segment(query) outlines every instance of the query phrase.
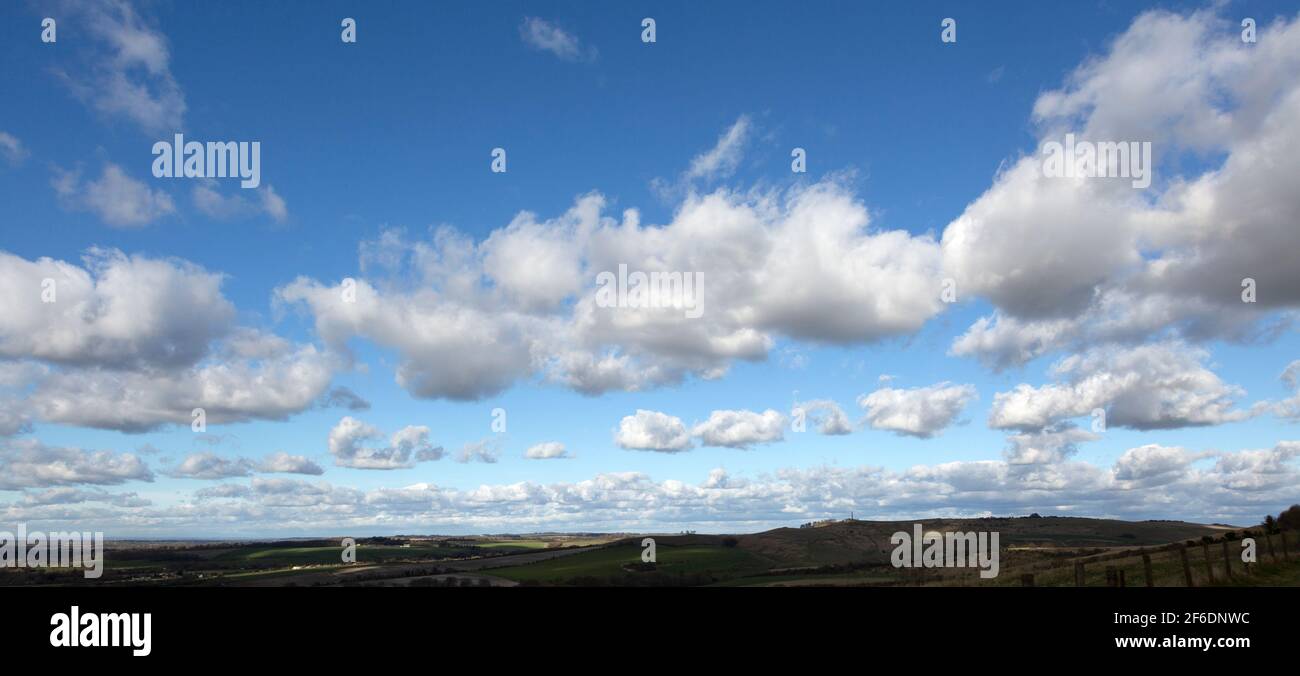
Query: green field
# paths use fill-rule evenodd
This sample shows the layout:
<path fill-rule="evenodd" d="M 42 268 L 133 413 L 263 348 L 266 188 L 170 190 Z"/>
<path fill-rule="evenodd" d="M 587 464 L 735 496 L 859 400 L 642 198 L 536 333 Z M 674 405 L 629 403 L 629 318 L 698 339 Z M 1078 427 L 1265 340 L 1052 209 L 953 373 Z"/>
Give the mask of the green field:
<path fill-rule="evenodd" d="M 555 583 L 584 578 L 607 578 L 648 574 L 628 571 L 624 565 L 641 563 L 641 548 L 634 544 L 625 544 L 557 558 L 527 565 L 488 569 L 488 574 L 520 582 L 530 581 Z M 771 563 L 745 550 L 712 545 L 673 546 L 661 544 L 657 547 L 656 573 L 672 576 L 687 574 L 709 574 L 719 578 L 739 577 L 767 569 Z"/>
<path fill-rule="evenodd" d="M 549 546 L 547 542 L 540 540 L 505 540 L 503 541 L 481 542 L 474 543 L 479 547 L 487 549 L 509 549 L 526 550 L 545 549 Z"/>
<path fill-rule="evenodd" d="M 246 547 L 226 552 L 214 557 L 213 561 L 241 561 L 290 565 L 333 564 L 341 563 L 342 548 L 337 546 L 312 546 L 308 547 Z M 432 546 L 414 546 L 408 547 L 358 544 L 356 551 L 357 564 L 402 560 L 443 558 L 465 550 L 459 548 Z"/>

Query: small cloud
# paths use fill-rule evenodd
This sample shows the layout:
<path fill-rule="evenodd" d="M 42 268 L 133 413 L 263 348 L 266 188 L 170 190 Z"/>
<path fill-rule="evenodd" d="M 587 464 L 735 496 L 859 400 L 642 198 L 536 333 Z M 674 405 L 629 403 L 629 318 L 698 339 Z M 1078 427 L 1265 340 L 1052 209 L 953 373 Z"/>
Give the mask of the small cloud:
<path fill-rule="evenodd" d="M 986 81 L 991 84 L 995 84 L 1001 80 L 1006 70 L 1004 65 L 1000 65 L 988 73 L 986 77 Z"/>
<path fill-rule="evenodd" d="M 805 369 L 808 365 L 810 360 L 806 353 L 802 350 L 793 346 L 787 346 L 782 348 L 778 354 L 778 361 L 784 367 L 794 370 L 800 370 Z"/>
<path fill-rule="evenodd" d="M 525 453 L 525 457 L 531 459 L 555 459 L 570 458 L 564 445 L 559 442 L 544 442 L 530 447 Z"/>
<path fill-rule="evenodd" d="M 661 199 L 672 201 L 679 199 L 691 189 L 693 182 L 700 181 L 704 182 L 729 177 L 734 174 L 742 159 L 745 146 L 753 134 L 754 126 L 749 115 L 741 114 L 736 121 L 721 134 L 713 147 L 697 155 L 692 159 L 688 168 L 676 179 L 664 179 L 658 176 L 650 181 L 650 189 Z"/>
<path fill-rule="evenodd" d="M 643 450 L 672 453 L 686 450 L 691 448 L 690 434 L 682 420 L 678 417 L 651 410 L 638 409 L 634 415 L 626 416 L 621 420 L 614 442 L 621 448 L 631 450 Z"/>
<path fill-rule="evenodd" d="M 774 410 L 769 409 L 761 413 L 745 410 L 714 410 L 708 420 L 695 426 L 693 433 L 701 438 L 702 443 L 707 446 L 747 449 L 756 444 L 770 443 L 783 440 L 783 429 L 786 422 L 786 417 Z"/>
<path fill-rule="evenodd" d="M 482 440 L 480 441 L 467 443 L 459 452 L 456 458 L 457 462 L 462 463 L 476 462 L 490 463 L 497 463 L 499 455 L 499 449 L 494 441 Z"/>
<path fill-rule="evenodd" d="M 223 195 L 219 190 L 219 183 L 212 179 L 203 179 L 196 184 L 192 191 L 192 199 L 196 208 L 209 217 L 218 220 L 232 220 L 252 217 L 263 212 L 277 222 L 283 222 L 288 217 L 286 201 L 274 191 L 273 186 L 269 185 L 254 189 L 252 198 L 245 197 L 241 188 L 231 195 Z"/>
<path fill-rule="evenodd" d="M 15 137 L 5 132 L 0 131 L 0 156 L 2 156 L 12 165 L 19 165 L 29 154 L 21 142 Z"/>
<path fill-rule="evenodd" d="M 375 427 L 346 415 L 331 430 L 328 438 L 329 450 L 338 466 L 359 469 L 389 470 L 410 468 L 419 462 L 439 460 L 443 455 L 443 448 L 432 444 L 429 440 L 430 430 L 427 426 L 407 426 L 392 435 L 386 447 L 364 446 L 364 442 L 383 439 L 383 433 Z"/>
<path fill-rule="evenodd" d="M 129 228 L 143 226 L 164 215 L 174 212 L 174 205 L 169 195 L 161 190 L 152 190 L 143 182 L 129 177 L 120 166 L 108 162 L 98 179 L 82 183 L 80 170 L 68 171 L 56 170 L 56 176 L 52 183 L 57 195 L 67 208 L 93 212 L 110 226 Z"/>
<path fill-rule="evenodd" d="M 186 109 L 185 97 L 170 68 L 170 51 L 166 37 L 156 26 L 156 21 L 137 13 L 131 2 L 64 3 L 70 20 L 76 24 L 80 35 L 88 39 L 79 41 L 85 66 L 70 73 L 57 68 L 54 73 L 75 96 L 103 115 L 131 120 L 147 133 L 154 134 L 170 133 L 179 129 Z"/>
<path fill-rule="evenodd" d="M 978 396 L 975 386 L 942 382 L 931 386 L 907 389 L 883 387 L 858 399 L 858 403 L 866 412 L 866 420 L 872 429 L 891 431 L 897 434 L 922 438 L 931 438 L 952 424 L 965 406 Z"/>
<path fill-rule="evenodd" d="M 212 453 L 196 453 L 188 456 L 179 464 L 163 473 L 168 476 L 175 478 L 182 478 L 212 480 L 250 476 L 254 468 L 247 459 L 240 458 L 230 459 L 222 458 Z"/>
<path fill-rule="evenodd" d="M 797 403 L 796 407 L 803 410 L 807 417 L 807 421 L 816 425 L 819 433 L 830 436 L 846 435 L 852 432 L 852 426 L 847 415 L 841 407 L 833 400 L 821 399 Z"/>
<path fill-rule="evenodd" d="M 287 207 L 285 200 L 275 192 L 274 187 L 269 184 L 262 188 L 258 188 L 258 193 L 261 200 L 261 207 L 263 211 L 272 217 L 275 221 L 282 222 L 288 218 Z"/>
<path fill-rule="evenodd" d="M 298 455 L 293 455 L 280 451 L 267 456 L 258 466 L 258 471 L 265 473 L 284 473 L 314 475 L 320 475 L 325 472 L 320 466 L 304 456 Z"/>
<path fill-rule="evenodd" d="M 563 60 L 576 62 L 585 60 L 594 61 L 597 55 L 595 47 L 584 50 L 577 37 L 553 23 L 537 17 L 525 17 L 519 28 L 520 36 L 525 44 L 537 50 L 548 52 Z"/>
<path fill-rule="evenodd" d="M 1283 372 L 1280 378 L 1289 388 L 1295 390 L 1300 388 L 1300 360 L 1296 360 L 1289 363 Z"/>
<path fill-rule="evenodd" d="M 371 409 L 371 404 L 366 400 L 347 387 L 339 386 L 329 391 L 321 402 L 321 406 L 327 408 L 341 407 L 353 411 L 363 411 Z"/>
<path fill-rule="evenodd" d="M 734 173 L 742 157 L 744 146 L 752 132 L 752 124 L 748 115 L 741 115 L 719 138 L 715 146 L 708 151 L 694 157 L 686 174 L 687 179 L 709 179 L 717 177 L 727 177 Z"/>

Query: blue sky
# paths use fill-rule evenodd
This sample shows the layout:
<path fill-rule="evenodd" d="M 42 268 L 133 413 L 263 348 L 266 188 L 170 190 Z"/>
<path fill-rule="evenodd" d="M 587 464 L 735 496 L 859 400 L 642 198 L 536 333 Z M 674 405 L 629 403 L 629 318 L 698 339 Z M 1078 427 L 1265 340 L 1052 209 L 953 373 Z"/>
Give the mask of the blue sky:
<path fill-rule="evenodd" d="M 1217 5 L 882 3 L 488 3 L 106 3 L 31 3 L 0 9 L 1 285 L 13 305 L 0 322 L 0 467 L 0 514 L 6 520 L 97 527 L 117 536 L 567 530 L 750 530 L 823 518 L 1052 512 L 1133 518 L 1252 520 L 1294 502 L 1296 392 L 1281 376 L 1297 356 L 1292 318 L 1300 287 L 1282 253 L 1295 244 L 1296 195 L 1253 174 L 1259 149 L 1296 142 L 1297 22 L 1294 3 L 1236 2 Z M 585 325 L 581 308 L 613 261 L 677 271 L 688 261 L 714 286 L 699 323 L 653 315 L 656 331 L 621 326 L 618 307 Z M 1152 140 L 1157 160 L 1152 188 L 1139 194 L 1103 180 L 1066 185 L 1030 172 L 1040 143 L 1068 131 L 1102 140 Z M 262 187 L 151 176 L 152 145 L 179 132 L 196 141 L 260 141 Z M 444 457 L 381 470 L 343 466 L 409 428 Z M 793 410 L 811 400 L 833 400 L 849 426 L 839 435 L 792 429 Z M 627 357 L 610 385 L 580 388 L 573 357 Z M 41 305 L 40 280 L 72 266 L 94 282 Z M 670 435 L 679 424 L 691 448 L 632 448 L 633 431 Z M 189 400 L 233 411 L 196 435 L 188 425 Z M 735 412 L 729 445 L 709 444 L 703 425 L 715 411 Z M 272 472 L 263 459 L 278 451 L 324 473 Z M 982 320 L 1008 329 L 978 348 L 958 347 Z M 345 277 L 372 289 L 353 308 L 333 302 Z M 445 382 L 475 372 L 502 382 L 465 395 Z M 329 444 L 347 415 L 367 427 L 354 446 Z M 527 448 L 557 441 L 571 458 L 527 459 Z M 667 429 L 637 427 L 639 409 L 679 419 Z M 492 448 L 496 462 L 455 461 L 473 443 Z M 1258 278 L 1260 302 L 1241 304 L 1237 279 Z M 341 387 L 367 402 L 353 410 L 324 401 Z M 471 290 L 447 271 L 463 243 Z M 937 302 L 939 280 L 956 279 L 959 302 Z M 1258 43 L 1239 39 L 1241 17 L 1258 20 Z M 790 150 L 807 150 L 807 174 L 791 174 Z M 1113 423 L 1094 433 L 1086 411 L 1100 407 Z M 339 40 L 343 16 L 357 20 L 356 44 Z M 41 18 L 57 19 L 57 42 L 40 41 Z M 602 201 L 597 222 L 577 213 L 593 194 Z M 494 147 L 508 151 L 508 172 L 489 170 Z M 944 17 L 957 19 L 957 42 L 939 40 Z M 656 19 L 656 42 L 641 42 L 641 18 Z M 773 429 L 751 429 L 768 409 L 781 418 Z M 1252 208 L 1226 206 L 1248 184 Z M 1016 336 L 1050 336 L 1018 353 Z M 422 391 L 401 374 L 433 374 Z M 492 428 L 494 408 L 506 411 L 506 432 Z M 258 353 L 232 355 L 242 336 Z M 1295 156 L 1271 158 L 1282 176 Z"/>

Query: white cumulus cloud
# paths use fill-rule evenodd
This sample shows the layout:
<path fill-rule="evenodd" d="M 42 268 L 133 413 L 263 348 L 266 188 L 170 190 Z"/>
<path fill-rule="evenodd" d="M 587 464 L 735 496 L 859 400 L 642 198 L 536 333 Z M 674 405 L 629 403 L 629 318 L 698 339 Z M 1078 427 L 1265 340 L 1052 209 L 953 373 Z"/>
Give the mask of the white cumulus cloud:
<path fill-rule="evenodd" d="M 968 403 L 977 397 L 977 392 L 973 385 L 960 385 L 944 382 L 930 386 L 906 389 L 883 387 L 859 398 L 858 403 L 866 411 L 866 420 L 873 429 L 887 430 L 903 435 L 927 438 L 934 436 L 951 425 Z"/>
<path fill-rule="evenodd" d="M 714 410 L 707 420 L 693 427 L 692 433 L 700 438 L 703 445 L 744 449 L 756 444 L 769 443 L 782 440 L 786 417 L 777 411 L 769 409 L 761 413 L 745 410 Z"/>
<path fill-rule="evenodd" d="M 677 417 L 654 411 L 638 409 L 634 415 L 626 416 L 621 420 L 615 439 L 616 444 L 623 449 L 667 452 L 678 452 L 691 448 L 690 434 L 682 420 Z"/>

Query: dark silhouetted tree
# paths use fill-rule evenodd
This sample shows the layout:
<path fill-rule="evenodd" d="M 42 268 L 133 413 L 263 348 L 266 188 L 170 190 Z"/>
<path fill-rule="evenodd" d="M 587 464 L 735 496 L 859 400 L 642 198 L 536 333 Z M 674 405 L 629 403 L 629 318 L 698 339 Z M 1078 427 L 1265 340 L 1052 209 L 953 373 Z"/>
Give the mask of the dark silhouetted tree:
<path fill-rule="evenodd" d="M 1278 516 L 1277 521 L 1279 527 L 1286 530 L 1300 530 L 1300 505 L 1293 505 Z"/>

